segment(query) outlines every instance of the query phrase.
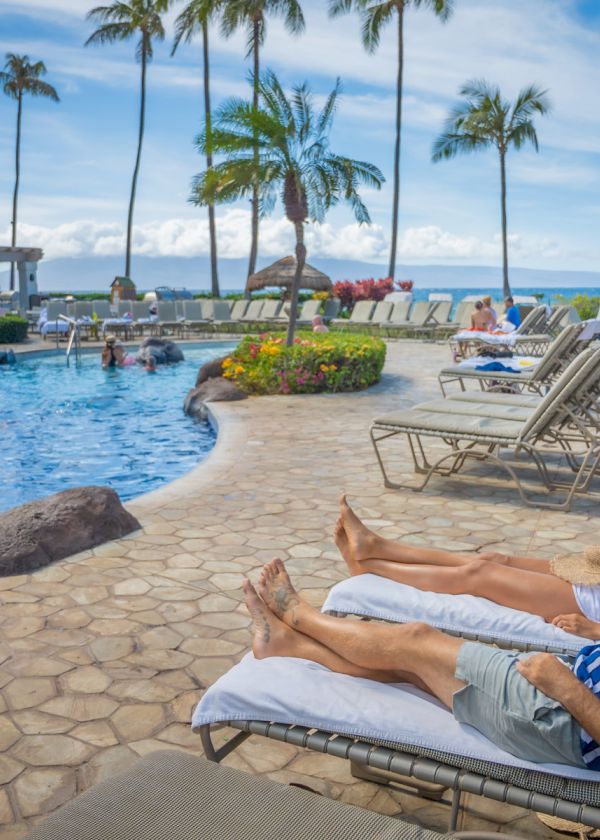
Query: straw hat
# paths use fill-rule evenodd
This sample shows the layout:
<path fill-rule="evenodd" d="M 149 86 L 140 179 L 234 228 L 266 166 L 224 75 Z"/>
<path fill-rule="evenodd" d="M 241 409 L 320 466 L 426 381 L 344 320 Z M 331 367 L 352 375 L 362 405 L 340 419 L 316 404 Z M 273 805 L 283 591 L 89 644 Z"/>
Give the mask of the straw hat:
<path fill-rule="evenodd" d="M 108 345 L 113 345 L 115 344 L 117 339 L 115 335 L 110 334 L 105 337 L 105 343 Z"/>
<path fill-rule="evenodd" d="M 582 840 L 586 840 L 586 838 L 596 838 L 600 837 L 600 831 L 580 823 L 572 822 L 564 819 L 549 815 L 540 813 L 535 813 L 540 821 L 553 830 L 570 834 L 576 834 Z"/>
<path fill-rule="evenodd" d="M 573 554 L 558 556 L 551 561 L 550 566 L 553 574 L 573 584 L 590 585 L 600 585 L 600 546 L 587 546 L 582 554 Z"/>

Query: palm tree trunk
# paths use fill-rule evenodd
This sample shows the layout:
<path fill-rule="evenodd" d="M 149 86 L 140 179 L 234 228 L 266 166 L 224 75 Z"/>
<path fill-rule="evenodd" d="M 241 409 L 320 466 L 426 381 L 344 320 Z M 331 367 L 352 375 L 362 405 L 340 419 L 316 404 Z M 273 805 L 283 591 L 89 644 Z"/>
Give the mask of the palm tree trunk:
<path fill-rule="evenodd" d="M 398 6 L 398 57 L 396 103 L 396 133 L 395 142 L 394 167 L 393 208 L 390 259 L 388 273 L 388 277 L 395 279 L 399 212 L 400 184 L 401 129 L 402 119 L 403 59 L 403 30 L 404 2 Z"/>
<path fill-rule="evenodd" d="M 209 39 L 208 26 L 207 20 L 202 20 L 203 49 L 204 87 L 205 122 L 207 143 L 206 159 L 208 171 L 212 170 L 213 158 L 210 140 L 212 127 L 210 93 Z M 220 297 L 218 273 L 216 229 L 214 203 L 210 202 L 208 206 L 208 211 L 210 247 L 211 281 L 211 292 L 214 297 Z"/>
<path fill-rule="evenodd" d="M 142 43 L 141 60 L 141 78 L 140 101 L 139 130 L 137 152 L 132 182 L 128 214 L 126 252 L 125 277 L 131 277 L 131 263 L 132 228 L 138 175 L 139 171 L 144 132 L 145 119 L 146 81 L 147 56 L 146 49 L 146 43 Z"/>
<path fill-rule="evenodd" d="M 13 249 L 16 247 L 17 237 L 17 223 L 18 195 L 20 176 L 20 156 L 21 134 L 22 110 L 22 93 L 20 92 L 18 98 L 15 162 L 15 182 L 13 195 L 11 245 Z M 10 290 L 13 291 L 15 287 L 15 263 L 11 261 L 10 276 Z"/>
<path fill-rule="evenodd" d="M 501 208 L 502 230 L 503 266 L 503 294 L 505 298 L 511 296 L 511 291 L 508 272 L 508 252 L 507 235 L 506 182 L 505 151 L 500 148 L 501 193 Z"/>
<path fill-rule="evenodd" d="M 253 187 L 251 202 L 251 244 L 248 268 L 248 279 L 255 273 L 258 249 L 259 223 L 259 187 L 256 183 Z M 257 111 L 259 103 L 260 48 L 260 21 L 255 20 L 253 24 L 252 44 L 253 54 L 253 108 Z M 255 164 L 258 164 L 258 148 L 255 148 L 254 155 Z M 249 300 L 250 294 L 247 285 L 245 295 Z"/>
<path fill-rule="evenodd" d="M 295 248 L 296 260 L 296 267 L 291 294 L 291 306 L 287 338 L 287 346 L 291 348 L 294 338 L 295 327 L 298 311 L 298 299 L 301 280 L 306 259 L 306 248 L 304 244 L 304 226 L 303 222 L 294 222 L 294 226 L 296 235 L 296 244 Z"/>

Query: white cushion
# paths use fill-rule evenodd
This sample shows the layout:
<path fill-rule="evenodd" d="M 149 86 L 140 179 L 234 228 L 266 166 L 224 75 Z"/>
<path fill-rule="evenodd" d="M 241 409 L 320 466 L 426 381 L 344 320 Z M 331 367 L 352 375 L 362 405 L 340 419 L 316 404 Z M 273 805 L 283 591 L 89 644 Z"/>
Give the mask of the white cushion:
<path fill-rule="evenodd" d="M 405 623 L 411 621 L 424 621 L 442 630 L 474 636 L 486 636 L 500 643 L 514 644 L 520 647 L 530 645 L 540 649 L 549 646 L 574 654 L 590 640 L 566 632 L 544 621 L 541 617 L 503 606 L 484 598 L 470 595 L 450 595 L 423 591 L 373 574 L 365 574 L 350 578 L 332 587 L 323 606 L 323 611 L 331 611 Z"/>

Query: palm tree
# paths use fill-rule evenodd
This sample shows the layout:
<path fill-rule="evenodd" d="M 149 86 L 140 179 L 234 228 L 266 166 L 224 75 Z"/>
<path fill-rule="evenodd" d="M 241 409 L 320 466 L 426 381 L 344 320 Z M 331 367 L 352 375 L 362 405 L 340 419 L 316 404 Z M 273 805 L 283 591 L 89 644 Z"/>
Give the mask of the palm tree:
<path fill-rule="evenodd" d="M 140 109 L 137 151 L 131 187 L 127 226 L 125 277 L 131 277 L 131 250 L 133 217 L 137 184 L 145 126 L 146 78 L 147 65 L 153 58 L 153 40 L 164 41 L 165 33 L 160 15 L 168 8 L 168 0 L 131 0 L 124 2 L 117 0 L 112 5 L 95 7 L 87 13 L 87 19 L 100 24 L 99 28 L 86 40 L 85 45 L 96 44 L 110 44 L 139 36 L 136 52 L 141 68 Z"/>
<path fill-rule="evenodd" d="M 305 24 L 302 9 L 298 0 L 222 0 L 222 31 L 228 37 L 239 28 L 245 28 L 247 32 L 247 57 L 252 57 L 253 108 L 259 109 L 260 48 L 264 42 L 266 31 L 266 19 L 270 14 L 283 16 L 285 28 L 292 34 L 299 34 L 304 30 Z M 255 273 L 258 251 L 259 223 L 260 208 L 259 185 L 256 181 L 251 194 L 251 244 L 247 277 Z"/>
<path fill-rule="evenodd" d="M 17 119 L 15 153 L 15 180 L 13 196 L 11 228 L 12 226 L 11 245 L 15 249 L 17 238 L 17 220 L 18 196 L 20 177 L 20 154 L 22 119 L 23 98 L 26 93 L 36 97 L 43 97 L 58 102 L 59 98 L 55 88 L 40 78 L 46 74 L 46 67 L 42 61 L 32 63 L 27 55 L 19 55 L 8 53 L 4 70 L 0 72 L 0 84 L 3 88 L 4 93 L 17 101 Z M 10 281 L 10 291 L 15 288 L 15 264 L 11 262 Z"/>
<path fill-rule="evenodd" d="M 306 222 L 322 222 L 328 210 L 343 200 L 349 202 L 359 223 L 370 223 L 369 214 L 358 193 L 359 184 L 379 189 L 384 179 L 382 173 L 374 165 L 338 155 L 329 148 L 329 137 L 339 92 L 339 81 L 327 99 L 321 113 L 315 114 L 311 93 L 306 84 L 294 87 L 289 99 L 274 73 L 268 71 L 259 81 L 259 109 L 251 102 L 233 99 L 223 104 L 217 115 L 211 139 L 213 149 L 225 156 L 223 161 L 194 179 L 191 202 L 204 205 L 211 201 L 220 202 L 234 201 L 251 194 L 258 178 L 261 185 L 261 205 L 264 212 L 272 208 L 278 191 L 287 217 L 294 227 L 296 242 L 296 269 L 292 287 L 290 320 L 287 338 L 288 347 L 293 341 L 298 303 L 298 294 L 306 258 L 304 231 Z M 200 151 L 206 151 L 206 132 L 197 141 Z"/>
<path fill-rule="evenodd" d="M 483 80 L 474 80 L 466 83 L 459 92 L 464 99 L 448 116 L 443 131 L 433 144 L 432 158 L 434 162 L 455 157 L 459 153 L 466 153 L 495 146 L 499 154 L 501 183 L 501 206 L 503 265 L 503 291 L 505 298 L 511 294 L 508 271 L 507 222 L 506 199 L 506 154 L 511 147 L 517 150 L 529 141 L 538 152 L 538 139 L 533 120 L 536 114 L 546 115 L 551 107 L 547 92 L 534 84 L 522 89 L 513 103 L 503 98 L 499 88 Z"/>
<path fill-rule="evenodd" d="M 329 0 L 329 10 L 332 18 L 356 9 L 361 17 L 363 43 L 368 52 L 374 53 L 379 45 L 383 28 L 396 17 L 398 58 L 396 92 L 396 118 L 394 164 L 393 206 L 390 255 L 388 276 L 394 280 L 396 269 L 396 262 L 399 216 L 402 108 L 404 51 L 404 11 L 411 5 L 416 8 L 428 7 L 444 22 L 450 17 L 454 6 L 454 0 L 385 0 L 381 3 L 374 0 Z"/>
<path fill-rule="evenodd" d="M 212 148 L 210 143 L 211 129 L 210 72 L 209 49 L 209 22 L 223 0 L 191 0 L 175 21 L 175 39 L 172 51 L 173 56 L 182 40 L 189 42 L 195 33 L 200 31 L 202 36 L 203 54 L 204 98 L 204 120 L 207 142 L 206 162 L 208 171 L 212 170 L 213 162 Z M 220 297 L 218 269 L 216 231 L 214 203 L 209 203 L 208 208 L 209 231 L 210 241 L 211 282 L 212 296 Z"/>

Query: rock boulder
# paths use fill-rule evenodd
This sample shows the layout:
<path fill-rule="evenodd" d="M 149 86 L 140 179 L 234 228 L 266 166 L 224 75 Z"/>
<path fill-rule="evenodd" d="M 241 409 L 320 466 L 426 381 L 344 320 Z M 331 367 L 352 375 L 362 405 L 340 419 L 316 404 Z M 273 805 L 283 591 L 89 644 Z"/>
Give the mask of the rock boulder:
<path fill-rule="evenodd" d="M 223 373 L 223 363 L 227 356 L 222 357 L 210 360 L 202 365 L 199 370 L 196 381 L 196 388 L 197 388 L 209 379 L 214 378 L 222 377 Z"/>
<path fill-rule="evenodd" d="M 154 357 L 156 364 L 168 364 L 185 360 L 183 353 L 176 343 L 168 339 L 153 337 L 147 337 L 140 345 L 136 358 L 139 363 L 146 364 L 150 355 Z"/>
<path fill-rule="evenodd" d="M 194 388 L 189 391 L 185 399 L 183 408 L 185 413 L 198 419 L 206 419 L 207 414 L 206 403 L 216 401 L 233 401 L 242 400 L 247 398 L 247 394 L 238 388 L 235 384 L 224 378 L 223 377 L 206 379 L 199 387 Z"/>
<path fill-rule="evenodd" d="M 107 541 L 122 537 L 141 527 L 137 520 L 123 507 L 116 492 L 106 487 L 89 486 L 71 489 L 22 505 L 0 514 L 0 577 L 28 572 L 79 552 L 90 549 Z"/>

